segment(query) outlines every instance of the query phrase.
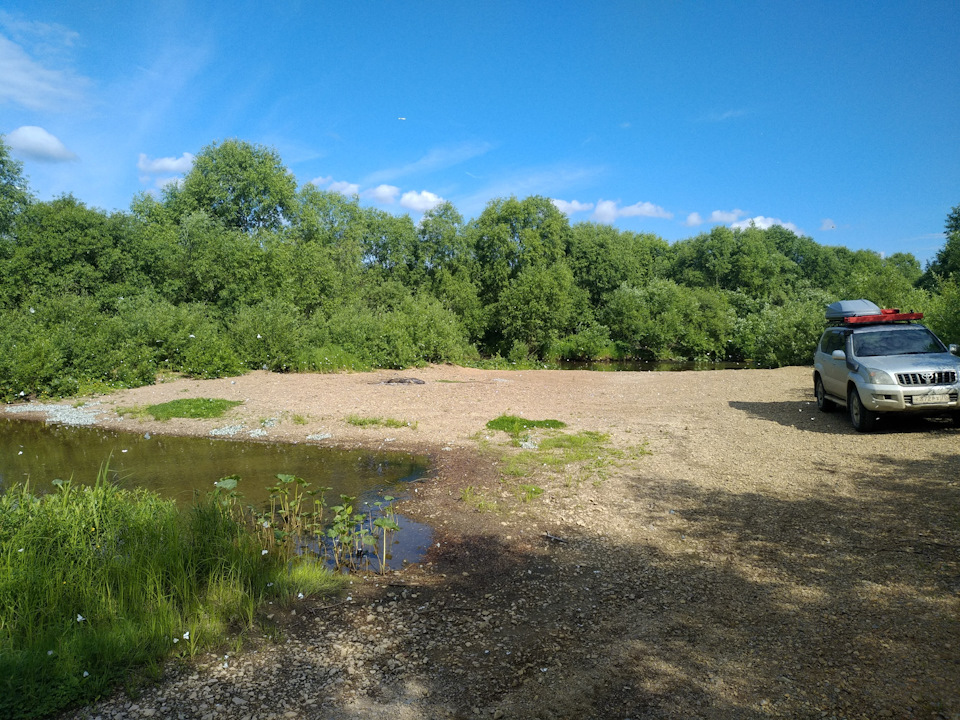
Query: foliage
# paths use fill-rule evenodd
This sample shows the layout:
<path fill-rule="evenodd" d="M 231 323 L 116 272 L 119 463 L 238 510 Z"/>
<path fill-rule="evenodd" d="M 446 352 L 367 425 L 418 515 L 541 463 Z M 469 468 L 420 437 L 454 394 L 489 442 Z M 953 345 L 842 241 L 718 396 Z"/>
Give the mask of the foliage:
<path fill-rule="evenodd" d="M 306 185 L 299 189 L 274 150 L 238 140 L 217 141 L 199 151 L 193 168 L 158 199 L 144 192 L 133 199 L 129 213 L 106 213 L 67 195 L 41 203 L 29 196 L 21 167 L 0 144 L 0 399 L 77 394 L 83 389 L 136 386 L 169 371 L 196 377 L 221 377 L 253 369 L 325 372 L 455 362 L 497 367 L 543 367 L 545 359 L 757 360 L 764 364 L 807 361 L 825 303 L 862 296 L 882 305 L 926 312 L 935 326 L 951 333 L 952 295 L 960 264 L 957 206 L 946 218 L 947 242 L 923 271 L 913 255 L 825 246 L 783 227 L 734 229 L 722 226 L 671 244 L 652 234 L 628 232 L 596 223 L 571 224 L 547 197 L 495 198 L 469 223 L 448 201 L 425 213 L 418 222 L 360 205 L 360 199 Z"/>
<path fill-rule="evenodd" d="M 257 230 L 277 230 L 295 203 L 296 181 L 274 150 L 235 139 L 230 139 L 219 143 L 215 142 L 203 148 L 196 157 L 192 168 L 186 175 L 182 183 L 167 185 L 165 201 L 179 217 L 202 210 L 219 221 L 225 228 L 238 230 L 247 233 Z"/>
<path fill-rule="evenodd" d="M 22 173 L 23 167 L 22 163 L 14 159 L 10 154 L 9 148 L 0 134 L 0 240 L 11 230 L 18 215 L 28 207 L 32 200 L 28 189 L 27 182 Z"/>

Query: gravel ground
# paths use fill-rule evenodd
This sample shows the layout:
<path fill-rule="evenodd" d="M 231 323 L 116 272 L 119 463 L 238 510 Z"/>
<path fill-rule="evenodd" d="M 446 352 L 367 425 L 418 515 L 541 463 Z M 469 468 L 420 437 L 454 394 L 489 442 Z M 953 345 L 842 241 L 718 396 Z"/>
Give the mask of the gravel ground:
<path fill-rule="evenodd" d="M 435 545 L 423 563 L 383 576 L 358 577 L 339 599 L 306 599 L 286 609 L 267 608 L 245 647 L 170 666 L 166 681 L 131 698 L 122 694 L 65 717 L 278 718 L 960 718 L 960 429 L 949 421 L 893 418 L 871 435 L 856 434 L 842 414 L 818 414 L 812 397 L 810 368 L 673 373 L 493 372 L 444 366 L 393 373 L 326 375 L 252 375 L 212 381 L 179 380 L 97 398 L 97 424 L 142 432 L 204 434 L 223 428 L 264 429 L 267 440 L 427 452 L 435 469 L 402 511 L 435 527 Z M 610 435 L 605 457 L 556 472 L 534 467 L 520 480 L 504 472 L 509 458 L 520 451 L 484 424 L 502 413 L 564 420 L 567 433 L 598 431 Z M 118 418 L 116 410 L 193 395 L 245 400 L 223 420 L 156 423 Z M 406 428 L 356 427 L 344 421 L 349 414 L 403 420 Z M 518 482 L 542 486 L 544 493 L 528 503 L 517 498 Z M 399 376 L 424 380 L 424 384 L 389 383 Z"/>

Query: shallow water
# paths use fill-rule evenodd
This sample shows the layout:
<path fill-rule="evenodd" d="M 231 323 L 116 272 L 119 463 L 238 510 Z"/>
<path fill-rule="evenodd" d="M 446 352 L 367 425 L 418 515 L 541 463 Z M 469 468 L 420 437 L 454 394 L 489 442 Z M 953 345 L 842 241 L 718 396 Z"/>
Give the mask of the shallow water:
<path fill-rule="evenodd" d="M 143 487 L 187 506 L 196 493 L 212 491 L 216 480 L 234 473 L 242 478 L 237 489 L 243 496 L 244 503 L 262 509 L 270 498 L 266 487 L 276 483 L 277 473 L 300 476 L 314 487 L 332 487 L 325 493 L 328 505 L 338 504 L 341 493 L 359 498 L 355 505 L 360 510 L 381 500 L 384 495 L 399 497 L 413 490 L 411 486 L 427 472 L 427 459 L 406 454 L 339 450 L 313 445 L 241 441 L 114 432 L 96 428 L 68 426 L 0 417 L 0 493 L 15 484 L 28 482 L 34 493 L 51 492 L 54 479 L 72 480 L 76 484 L 94 484 L 101 466 L 108 465 L 110 479 L 125 488 Z M 403 530 L 395 535 L 392 568 L 404 560 L 415 562 L 430 543 L 430 528 L 403 517 L 397 519 Z"/>

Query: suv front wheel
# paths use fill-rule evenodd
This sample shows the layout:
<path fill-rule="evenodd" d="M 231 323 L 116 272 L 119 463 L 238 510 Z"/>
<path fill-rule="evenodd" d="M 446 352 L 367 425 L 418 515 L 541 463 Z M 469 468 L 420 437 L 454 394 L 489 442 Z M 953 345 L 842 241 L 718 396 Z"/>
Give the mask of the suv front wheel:
<path fill-rule="evenodd" d="M 860 432 L 868 432 L 874 429 L 877 423 L 877 418 L 876 414 L 866 409 L 862 403 L 856 386 L 851 386 L 848 392 L 848 409 L 851 422 L 855 429 Z"/>

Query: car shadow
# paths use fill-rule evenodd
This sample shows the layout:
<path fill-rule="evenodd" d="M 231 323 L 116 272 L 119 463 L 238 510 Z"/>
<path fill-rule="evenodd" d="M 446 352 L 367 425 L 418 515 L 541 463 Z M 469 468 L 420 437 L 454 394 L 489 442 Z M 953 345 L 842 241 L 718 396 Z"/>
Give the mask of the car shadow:
<path fill-rule="evenodd" d="M 829 434 L 852 435 L 859 434 L 851 425 L 845 408 L 839 408 L 831 412 L 823 412 L 819 411 L 814 400 L 806 401 L 753 402 L 743 401 L 730 401 L 729 406 L 745 413 L 750 417 L 771 422 L 805 431 Z M 914 434 L 936 432 L 950 433 L 960 435 L 960 424 L 947 417 L 929 417 L 913 415 L 906 413 L 888 413 L 880 416 L 878 424 L 871 434 Z"/>

